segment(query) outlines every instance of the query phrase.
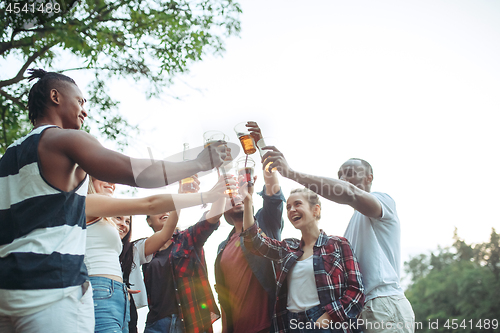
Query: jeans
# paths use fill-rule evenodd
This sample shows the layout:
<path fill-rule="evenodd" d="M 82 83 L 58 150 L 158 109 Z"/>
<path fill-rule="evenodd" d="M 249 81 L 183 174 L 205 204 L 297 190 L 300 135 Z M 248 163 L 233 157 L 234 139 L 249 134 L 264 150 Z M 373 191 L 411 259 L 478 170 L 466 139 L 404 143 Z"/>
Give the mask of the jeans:
<path fill-rule="evenodd" d="M 335 328 L 334 323 L 329 323 L 329 328 L 322 328 L 317 323 L 315 326 L 315 323 L 325 312 L 320 305 L 318 305 L 304 312 L 296 313 L 288 311 L 288 321 L 290 329 L 290 332 L 295 333 L 325 333 L 329 332 L 333 333 L 342 332 L 344 330 Z"/>
<path fill-rule="evenodd" d="M 89 276 L 92 284 L 95 316 L 95 333 L 128 333 L 128 323 L 130 319 L 130 307 L 128 297 L 128 293 L 126 285 L 120 282 L 104 277 Z"/>
<path fill-rule="evenodd" d="M 77 288 L 66 297 L 52 304 L 44 310 L 25 316 L 0 316 L 0 332 L 5 333 L 23 332 L 28 333 L 54 332 L 63 333 L 92 333 L 94 330 L 94 313 L 90 283 L 87 281 L 79 288 Z"/>
<path fill-rule="evenodd" d="M 173 314 L 173 315 L 161 319 L 155 322 L 151 323 L 147 323 L 145 328 L 144 333 L 182 333 L 183 331 L 181 326 L 181 322 L 177 316 L 177 315 Z"/>

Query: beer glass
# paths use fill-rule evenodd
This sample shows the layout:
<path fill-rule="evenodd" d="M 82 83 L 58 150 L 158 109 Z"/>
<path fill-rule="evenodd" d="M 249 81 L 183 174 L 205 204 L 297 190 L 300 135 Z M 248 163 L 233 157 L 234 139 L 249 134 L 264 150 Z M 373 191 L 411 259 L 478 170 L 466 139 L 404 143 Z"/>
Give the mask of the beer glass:
<path fill-rule="evenodd" d="M 229 138 L 227 135 L 220 131 L 214 130 L 210 130 L 203 133 L 204 148 L 205 148 L 218 141 L 223 141 L 228 142 Z M 230 161 L 232 158 L 230 154 L 230 150 L 226 145 L 226 156 L 225 161 Z M 217 172 L 219 177 L 220 177 L 220 172 L 219 168 L 217 168 Z"/>
<path fill-rule="evenodd" d="M 195 193 L 197 192 L 194 184 L 194 178 L 192 177 L 188 177 L 181 180 L 181 191 L 184 193 Z M 184 143 L 183 158 L 184 161 L 190 160 L 190 159 L 187 155 L 189 148 L 189 143 Z"/>
<path fill-rule="evenodd" d="M 246 126 L 247 122 L 243 122 L 238 124 L 234 127 L 234 129 L 246 155 L 254 154 L 257 151 L 254 139 Z"/>
<path fill-rule="evenodd" d="M 239 158 L 237 161 L 238 179 L 240 187 L 244 185 L 244 183 L 248 182 L 249 186 L 253 185 L 254 170 L 255 164 L 254 160 L 249 157 L 247 156 Z"/>
<path fill-rule="evenodd" d="M 267 151 L 269 151 L 270 150 L 262 149 L 266 146 L 276 146 L 276 142 L 275 138 L 271 137 L 263 137 L 258 141 L 256 145 L 259 151 L 259 153 L 261 157 L 262 158 Z M 270 167 L 271 162 L 267 163 L 264 160 L 264 164 L 266 164 L 265 169 L 265 171 L 270 172 L 274 172 L 278 169 L 276 168 L 272 168 L 272 170 L 269 170 L 269 165 Z"/>

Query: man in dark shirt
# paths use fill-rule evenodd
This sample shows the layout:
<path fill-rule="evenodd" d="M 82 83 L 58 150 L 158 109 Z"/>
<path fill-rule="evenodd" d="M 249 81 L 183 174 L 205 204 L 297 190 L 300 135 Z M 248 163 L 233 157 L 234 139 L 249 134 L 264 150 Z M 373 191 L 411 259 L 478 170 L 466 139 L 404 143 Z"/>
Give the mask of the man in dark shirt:
<path fill-rule="evenodd" d="M 240 236 L 243 230 L 243 205 L 241 196 L 236 196 L 234 200 L 235 204 L 231 209 L 226 208 L 224 216 L 227 222 L 235 226 L 226 240 L 219 245 L 215 266 L 216 286 L 223 317 L 223 333 L 229 333 L 270 332 L 275 292 L 275 275 L 273 263 L 265 258 L 253 255 L 244 246 L 243 240 Z M 256 221 L 264 233 L 270 237 L 280 239 L 283 226 L 283 221 L 282 217 L 284 197 L 279 184 L 277 173 L 264 170 L 264 179 L 265 185 L 263 190 L 260 194 L 263 198 L 263 207 L 256 213 Z M 254 122 L 248 122 L 247 126 L 254 137 L 259 140 L 262 136 L 259 126 Z M 231 201 L 227 200 L 226 207 Z"/>
<path fill-rule="evenodd" d="M 221 199 L 213 204 L 210 210 L 203 215 L 199 222 L 183 231 L 176 230 L 171 238 L 155 255 L 149 264 L 143 266 L 146 287 L 148 298 L 149 312 L 147 317 L 145 333 L 193 333 L 212 332 L 212 323 L 221 316 L 216 305 L 208 279 L 203 247 L 207 239 L 219 226 L 219 220 L 225 205 L 225 199 Z M 155 232 L 161 229 L 164 223 L 176 224 L 178 220 L 178 215 L 176 211 L 147 217 L 148 224 Z"/>

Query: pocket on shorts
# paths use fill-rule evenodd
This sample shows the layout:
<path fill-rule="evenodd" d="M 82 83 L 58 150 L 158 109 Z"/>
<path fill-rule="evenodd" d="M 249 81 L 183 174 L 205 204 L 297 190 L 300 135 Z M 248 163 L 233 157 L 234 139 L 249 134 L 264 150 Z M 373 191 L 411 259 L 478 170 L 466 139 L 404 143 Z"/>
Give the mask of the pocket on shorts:
<path fill-rule="evenodd" d="M 93 299 L 95 300 L 99 300 L 111 298 L 113 294 L 113 289 L 112 291 L 111 285 L 107 284 L 107 285 L 98 284 L 92 286 Z"/>

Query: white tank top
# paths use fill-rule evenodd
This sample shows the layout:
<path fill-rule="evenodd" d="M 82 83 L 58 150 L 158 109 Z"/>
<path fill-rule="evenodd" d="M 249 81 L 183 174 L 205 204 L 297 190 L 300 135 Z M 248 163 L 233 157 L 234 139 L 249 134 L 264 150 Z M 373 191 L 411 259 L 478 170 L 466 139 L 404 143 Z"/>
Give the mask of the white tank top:
<path fill-rule="evenodd" d="M 302 261 L 297 261 L 290 271 L 287 278 L 288 280 L 288 288 L 287 309 L 292 312 L 302 312 L 312 308 L 320 304 L 319 298 L 315 282 L 313 262 L 313 255 Z"/>
<path fill-rule="evenodd" d="M 89 275 L 96 275 L 107 274 L 122 277 L 122 272 L 119 260 L 119 256 L 122 250 L 122 244 L 118 230 L 114 224 L 103 219 L 101 219 L 96 222 L 87 226 L 87 235 L 86 248 L 84 260 Z"/>

